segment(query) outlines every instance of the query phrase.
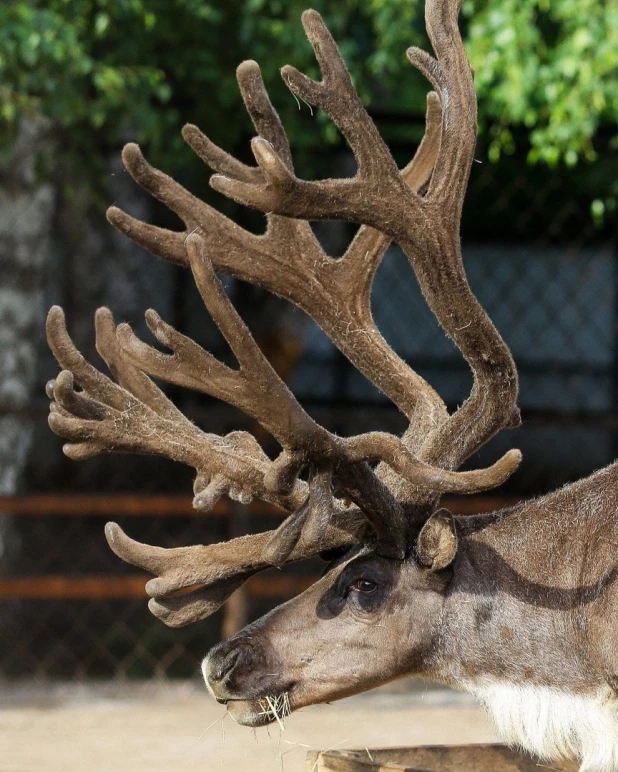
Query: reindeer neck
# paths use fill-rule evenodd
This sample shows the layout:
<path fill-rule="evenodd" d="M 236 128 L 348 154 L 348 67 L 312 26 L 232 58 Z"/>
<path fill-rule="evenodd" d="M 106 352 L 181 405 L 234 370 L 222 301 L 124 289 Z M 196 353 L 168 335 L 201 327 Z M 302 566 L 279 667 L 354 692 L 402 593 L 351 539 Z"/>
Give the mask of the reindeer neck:
<path fill-rule="evenodd" d="M 495 572 L 498 557 L 509 568 L 530 581 L 547 582 L 556 586 L 566 586 L 573 581 L 579 587 L 580 579 L 606 571 L 617 555 L 618 538 L 613 539 L 614 526 L 618 526 L 618 461 L 585 479 L 565 486 L 545 496 L 524 502 L 514 507 L 474 518 L 461 518 L 458 523 L 465 555 L 482 570 L 483 563 L 490 561 Z M 581 560 L 594 549 L 595 559 L 582 566 Z M 492 582 L 491 571 L 485 578 Z"/>
<path fill-rule="evenodd" d="M 432 666 L 434 674 L 450 684 L 467 688 L 476 683 L 492 681 L 585 690 L 602 687 L 613 672 L 618 672 L 618 664 L 606 655 L 615 636 L 606 604 L 615 609 L 618 598 L 618 469 L 617 463 L 591 476 L 548 495 L 497 513 L 459 520 L 460 545 L 444 607 L 444 613 Z"/>

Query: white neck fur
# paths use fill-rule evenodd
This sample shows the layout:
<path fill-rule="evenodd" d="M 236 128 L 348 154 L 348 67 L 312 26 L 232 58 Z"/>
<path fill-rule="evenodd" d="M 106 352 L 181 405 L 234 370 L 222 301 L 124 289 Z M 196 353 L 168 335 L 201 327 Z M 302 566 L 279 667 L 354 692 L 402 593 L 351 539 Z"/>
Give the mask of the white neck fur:
<path fill-rule="evenodd" d="M 522 686 L 486 679 L 480 682 L 464 684 L 464 688 L 476 696 L 487 710 L 504 742 L 524 750 L 544 761 L 557 761 L 561 759 L 576 759 L 581 763 L 580 772 L 618 772 L 618 699 L 608 688 L 589 695 L 570 694 L 551 687 Z"/>

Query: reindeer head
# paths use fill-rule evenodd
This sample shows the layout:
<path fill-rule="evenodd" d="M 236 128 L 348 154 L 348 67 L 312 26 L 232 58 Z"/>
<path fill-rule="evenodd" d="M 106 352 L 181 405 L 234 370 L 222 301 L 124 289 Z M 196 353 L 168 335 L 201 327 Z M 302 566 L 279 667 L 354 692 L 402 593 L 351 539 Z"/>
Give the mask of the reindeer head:
<path fill-rule="evenodd" d="M 196 468 L 194 507 L 208 511 L 224 493 L 243 502 L 257 497 L 290 513 L 277 530 L 215 545 L 164 549 L 131 541 L 114 523 L 107 526 L 107 539 L 118 556 L 157 575 L 147 584 L 151 611 L 170 626 L 184 625 L 212 614 L 247 578 L 260 570 L 333 550 L 343 554 L 313 587 L 214 649 L 203 664 L 208 688 L 246 724 L 265 723 L 274 717 L 262 700 L 287 694 L 292 708 L 349 694 L 414 671 L 427 659 L 457 543 L 453 518 L 436 508 L 443 493 L 474 493 L 500 485 L 517 467 L 521 455 L 513 449 L 488 469 L 456 472 L 468 456 L 504 427 L 517 425 L 517 375 L 509 350 L 466 283 L 459 245 L 459 222 L 476 139 L 476 103 L 471 72 L 456 24 L 461 0 L 427 0 L 426 23 L 436 57 L 411 48 L 407 55 L 435 87 L 428 95 L 426 134 L 413 160 L 400 172 L 358 97 L 336 45 L 316 11 L 306 11 L 302 21 L 323 73 L 316 83 L 287 65 L 281 72 L 287 86 L 301 99 L 325 110 L 347 139 L 357 159 L 355 178 L 306 182 L 295 177 L 287 137 L 265 90 L 257 63 L 243 62 L 237 72 L 242 95 L 258 135 L 251 144 L 258 166 L 245 166 L 212 143 L 194 126 L 186 126 L 182 136 L 215 172 L 210 184 L 226 196 L 267 213 L 268 228 L 261 237 L 245 231 L 147 163 L 136 145 L 127 145 L 122 156 L 133 178 L 184 220 L 187 229 L 177 234 L 139 221 L 113 207 L 107 213 L 112 224 L 150 252 L 190 268 L 205 304 L 237 358 L 238 368 L 228 367 L 148 310 L 145 318 L 153 334 L 171 353 L 164 353 L 140 341 L 125 323 L 116 327 L 107 308 L 96 315 L 97 347 L 116 381 L 95 370 L 74 348 L 59 307 L 49 311 L 47 338 L 63 370 L 49 386 L 51 428 L 66 440 L 65 453 L 76 460 L 109 451 L 163 455 Z M 403 437 L 377 432 L 342 438 L 316 423 L 299 404 L 261 352 L 219 283 L 216 271 L 258 285 L 290 301 L 313 317 L 343 354 L 405 413 L 410 423 Z M 437 392 L 392 351 L 375 326 L 370 307 L 371 284 L 378 266 L 393 238 L 406 253 L 432 311 L 472 368 L 475 382 L 469 399 L 450 416 Z M 281 454 L 272 461 L 248 432 L 234 432 L 224 437 L 204 433 L 176 410 L 150 377 L 201 391 L 238 407 L 262 425 L 281 445 Z M 309 220 L 343 219 L 362 224 L 343 258 L 328 257 L 312 233 Z"/>
<path fill-rule="evenodd" d="M 228 710 L 238 723 L 254 726 L 270 723 L 279 714 L 285 714 L 306 705 L 334 700 L 360 692 L 411 673 L 420 673 L 430 656 L 438 628 L 443 594 L 450 577 L 447 567 L 455 556 L 457 542 L 452 515 L 443 509 L 431 517 L 420 533 L 414 555 L 404 560 L 383 557 L 368 547 L 354 547 L 330 563 L 322 578 L 300 596 L 282 605 L 212 650 L 201 665 L 207 688 L 216 699 L 227 704 Z"/>

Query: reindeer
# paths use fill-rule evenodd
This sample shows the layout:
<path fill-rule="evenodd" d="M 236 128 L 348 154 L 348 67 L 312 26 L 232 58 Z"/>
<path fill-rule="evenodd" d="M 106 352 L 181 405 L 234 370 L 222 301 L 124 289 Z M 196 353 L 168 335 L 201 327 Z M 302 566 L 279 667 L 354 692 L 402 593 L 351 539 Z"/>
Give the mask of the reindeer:
<path fill-rule="evenodd" d="M 112 522 L 105 527 L 110 546 L 119 557 L 156 575 L 146 586 L 151 613 L 173 628 L 208 617 L 255 572 L 321 554 L 330 557 L 326 573 L 312 587 L 212 649 L 201 666 L 208 690 L 241 725 L 258 726 L 274 721 L 277 701 L 290 710 L 351 695 L 404 676 L 418 675 L 473 693 L 485 704 L 504 740 L 547 761 L 576 758 L 585 772 L 618 771 L 617 519 L 618 492 L 616 464 L 545 497 L 489 514 L 455 517 L 439 505 L 442 494 L 473 494 L 501 485 L 518 467 L 522 454 L 512 449 L 489 468 L 458 472 L 460 465 L 500 430 L 519 425 L 517 372 L 508 348 L 469 287 L 462 264 L 459 233 L 461 212 L 475 147 L 477 124 L 473 76 L 458 29 L 459 0 L 426 0 L 426 26 L 436 56 L 412 47 L 406 55 L 434 86 L 427 98 L 426 133 L 412 161 L 400 172 L 356 93 L 341 55 L 318 13 L 306 10 L 302 22 L 324 76 L 318 83 L 287 65 L 281 75 L 293 94 L 327 113 L 352 147 L 359 170 L 353 178 L 306 182 L 296 177 L 286 136 L 254 61 L 243 62 L 236 72 L 242 96 L 258 135 L 251 143 L 257 166 L 241 164 L 189 124 L 183 138 L 214 171 L 211 187 L 235 201 L 266 213 L 268 225 L 264 235 L 248 233 L 147 163 L 136 144 L 126 145 L 122 159 L 135 181 L 184 220 L 185 232 L 162 230 L 112 207 L 107 216 L 116 228 L 155 255 L 190 268 L 206 307 L 230 346 L 239 367 L 229 367 L 163 321 L 153 309 L 146 313 L 147 325 L 168 354 L 146 344 L 102 307 L 95 316 L 97 348 L 115 381 L 91 366 L 73 346 L 60 307 L 50 309 L 47 339 L 63 371 L 48 386 L 51 428 L 67 441 L 63 452 L 75 460 L 107 452 L 155 454 L 195 467 L 194 508 L 207 512 L 223 494 L 247 504 L 255 497 L 290 513 L 278 529 L 213 545 L 165 549 L 135 542 Z M 410 424 L 401 437 L 377 431 L 343 438 L 318 425 L 303 409 L 260 351 L 218 280 L 217 271 L 259 286 L 293 303 L 316 320 L 337 348 L 404 413 Z M 474 379 L 470 397 L 451 415 L 434 389 L 393 352 L 375 326 L 370 307 L 371 282 L 391 240 L 404 249 L 430 308 L 471 367 Z M 151 378 L 200 391 L 238 407 L 258 422 L 282 447 L 273 461 L 250 433 L 238 430 L 222 437 L 201 431 L 169 401 Z M 309 220 L 347 220 L 361 225 L 343 258 L 327 256 L 313 234 Z"/>

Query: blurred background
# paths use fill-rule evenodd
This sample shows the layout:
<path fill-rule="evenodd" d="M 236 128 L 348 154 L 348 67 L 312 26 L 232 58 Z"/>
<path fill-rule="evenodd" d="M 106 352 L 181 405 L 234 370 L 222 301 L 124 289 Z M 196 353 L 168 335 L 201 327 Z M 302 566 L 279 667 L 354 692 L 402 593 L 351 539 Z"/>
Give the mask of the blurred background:
<path fill-rule="evenodd" d="M 213 542 L 275 525 L 281 516 L 262 505 L 243 507 L 225 500 L 211 514 L 198 516 L 191 508 L 191 471 L 160 459 L 107 455 L 77 464 L 68 460 L 47 425 L 44 385 L 58 370 L 44 340 L 44 317 L 51 303 L 63 305 L 75 343 L 96 365 L 92 314 L 102 303 L 144 335 L 143 312 L 153 306 L 172 324 L 218 354 L 223 346 L 186 271 L 152 257 L 112 230 L 103 213 L 112 202 L 148 222 L 176 228 L 174 216 L 137 188 L 123 168 L 119 152 L 126 141 L 139 141 L 148 159 L 250 230 L 260 231 L 263 217 L 236 206 L 208 189 L 209 171 L 180 140 L 182 124 L 194 122 L 214 141 L 249 163 L 252 129 L 236 87 L 234 68 L 243 59 L 256 58 L 292 141 L 299 177 L 353 175 L 354 164 L 347 147 L 323 114 L 297 102 L 283 86 L 277 68 L 289 62 L 315 77 L 318 73 L 299 21 L 305 3 L 294 0 L 16 0 L 0 5 L 0 679 L 8 682 L 101 679 L 192 679 L 207 647 L 307 585 L 320 567 L 310 563 L 255 578 L 213 618 L 180 630 L 169 630 L 147 613 L 143 576 L 114 557 L 103 540 L 103 522 L 113 518 L 137 539 L 166 546 Z M 618 450 L 617 219 L 618 4 L 602 0 L 464 0 L 461 28 L 476 75 L 481 131 L 462 224 L 464 256 L 471 285 L 513 350 L 520 372 L 523 428 L 497 437 L 470 465 L 487 464 L 512 445 L 524 450 L 524 464 L 504 488 L 487 496 L 448 502 L 456 512 L 487 509 L 550 490 L 613 461 Z M 401 167 L 410 159 L 423 133 L 426 82 L 404 60 L 407 45 L 426 45 L 421 0 L 313 0 L 339 42 L 362 97 Z M 344 359 L 304 314 L 252 287 L 228 280 L 226 285 L 239 311 L 311 415 L 344 436 L 370 429 L 404 430 L 403 417 Z M 440 391 L 452 409 L 465 399 L 472 383 L 467 368 L 426 308 L 406 259 L 394 246 L 378 271 L 373 294 L 375 318 L 390 344 Z M 202 429 L 222 433 L 251 426 L 244 417 L 203 396 L 169 387 L 168 394 Z M 342 255 L 355 229 L 335 222 L 315 228 L 330 255 Z"/>

